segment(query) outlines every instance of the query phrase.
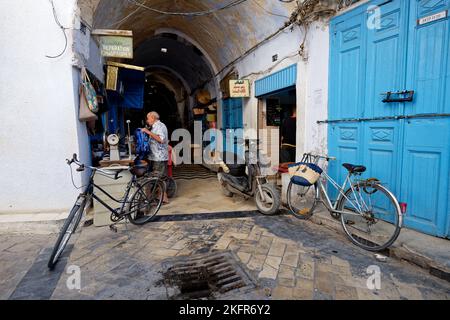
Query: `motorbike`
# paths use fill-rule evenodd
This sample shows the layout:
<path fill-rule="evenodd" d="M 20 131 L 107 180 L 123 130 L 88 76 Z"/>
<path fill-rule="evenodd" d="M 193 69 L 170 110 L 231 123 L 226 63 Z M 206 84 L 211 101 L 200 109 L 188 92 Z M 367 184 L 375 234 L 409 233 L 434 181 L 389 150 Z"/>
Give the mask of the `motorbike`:
<path fill-rule="evenodd" d="M 245 139 L 245 150 L 244 159 L 240 158 L 236 153 L 226 153 L 220 163 L 218 174 L 218 179 L 222 189 L 223 194 L 228 197 L 232 197 L 235 195 L 240 195 L 247 199 L 251 197 L 255 197 L 255 202 L 258 209 L 263 215 L 274 215 L 279 211 L 281 200 L 280 194 L 276 187 L 268 181 L 267 177 L 261 174 L 261 165 L 259 157 L 259 151 L 255 150 L 254 146 L 258 144 L 258 140 Z"/>

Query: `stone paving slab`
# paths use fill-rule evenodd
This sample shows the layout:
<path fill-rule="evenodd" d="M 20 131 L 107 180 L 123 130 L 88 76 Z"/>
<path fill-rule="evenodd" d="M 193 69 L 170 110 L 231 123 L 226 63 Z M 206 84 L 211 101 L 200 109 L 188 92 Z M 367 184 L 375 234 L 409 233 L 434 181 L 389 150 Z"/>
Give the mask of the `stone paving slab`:
<path fill-rule="evenodd" d="M 255 214 L 238 218 L 231 214 L 222 214 L 219 219 L 202 219 L 206 214 L 199 214 L 197 219 L 156 222 L 142 227 L 128 226 L 128 235 L 124 226 L 120 226 L 117 234 L 107 228 L 83 227 L 66 266 L 75 265 L 81 268 L 81 290 L 69 290 L 66 284 L 69 274 L 62 272 L 51 299 L 168 299 L 167 290 L 161 283 L 162 261 L 175 256 L 189 256 L 194 254 L 226 250 L 233 250 L 241 264 L 257 281 L 257 287 L 253 292 L 239 293 L 225 299 L 334 299 L 338 300 L 361 299 L 450 299 L 450 284 L 428 274 L 418 267 L 391 259 L 384 263 L 377 261 L 372 254 L 352 245 L 347 239 L 332 231 L 306 221 L 300 221 L 290 216 L 280 216 L 268 217 Z M 35 256 L 39 254 L 34 246 L 23 245 L 27 241 L 1 236 L 0 258 L 17 254 Z M 373 265 L 379 266 L 381 289 L 371 291 L 367 286 L 368 275 L 367 268 Z M 9 283 L 0 290 L 1 297 L 8 299 L 12 292 L 11 288 L 18 285 L 34 260 L 22 264 L 22 271 L 16 275 L 21 278 Z M 2 278 L 11 274 L 12 269 L 1 266 L 0 271 Z M 41 249 L 50 246 L 47 240 L 36 244 Z M 31 282 L 28 288 L 33 291 L 37 286 Z"/>
<path fill-rule="evenodd" d="M 73 247 L 64 269 L 55 274 L 53 279 L 58 278 L 57 283 L 45 285 L 43 281 L 46 272 L 44 262 L 56 236 L 22 235 L 0 234 L 0 299 L 28 299 L 33 298 L 74 299 L 165 299 L 169 297 L 166 286 L 162 285 L 162 262 L 170 258 L 225 250 L 234 252 L 241 265 L 257 281 L 257 286 L 252 292 L 238 292 L 222 299 L 325 299 L 347 300 L 358 299 L 396 300 L 401 299 L 450 299 L 450 284 L 409 263 L 390 258 L 384 264 L 375 259 L 374 255 L 351 244 L 342 232 L 332 230 L 308 221 L 301 221 L 289 215 L 264 216 L 255 211 L 196 212 L 180 213 L 166 211 L 144 227 L 119 225 L 117 234 L 106 227 L 81 227 L 81 233 L 72 240 Z M 81 272 L 81 288 L 68 289 L 67 281 L 71 275 L 66 272 L 69 266 L 78 266 Z M 372 289 L 367 286 L 370 275 L 367 271 L 375 266 L 380 272 L 380 289 Z"/>
<path fill-rule="evenodd" d="M 446 239 L 435 237 L 406 228 L 402 228 L 399 236 L 395 243 L 389 249 L 390 256 L 409 261 L 425 269 L 431 273 L 439 276 L 443 279 L 450 281 L 450 239 Z M 326 210 L 319 206 L 314 214 L 311 221 L 317 224 L 331 228 L 337 232 L 343 232 L 340 222 L 333 219 Z"/>

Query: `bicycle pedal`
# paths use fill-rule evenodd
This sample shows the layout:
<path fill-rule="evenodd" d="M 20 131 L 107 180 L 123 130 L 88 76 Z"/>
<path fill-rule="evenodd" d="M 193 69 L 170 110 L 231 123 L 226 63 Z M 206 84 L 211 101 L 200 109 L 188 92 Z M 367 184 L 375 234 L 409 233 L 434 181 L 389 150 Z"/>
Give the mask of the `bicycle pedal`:
<path fill-rule="evenodd" d="M 84 222 L 83 227 L 87 227 L 93 225 L 94 222 L 93 219 L 88 219 L 90 220 L 87 220 Z"/>
<path fill-rule="evenodd" d="M 111 231 L 115 232 L 116 234 L 118 231 L 118 230 L 116 226 L 112 225 L 109 226 L 109 227 Z"/>
<path fill-rule="evenodd" d="M 300 215 L 306 215 L 310 213 L 310 210 L 305 208 L 305 209 L 298 210 L 297 214 L 298 213 Z"/>

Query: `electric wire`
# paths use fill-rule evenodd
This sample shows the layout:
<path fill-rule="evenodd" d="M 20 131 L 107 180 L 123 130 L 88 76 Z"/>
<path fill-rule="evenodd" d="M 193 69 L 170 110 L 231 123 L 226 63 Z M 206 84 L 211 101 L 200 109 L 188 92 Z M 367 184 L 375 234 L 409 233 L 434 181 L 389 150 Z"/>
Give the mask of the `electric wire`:
<path fill-rule="evenodd" d="M 293 58 L 299 55 L 301 53 L 298 51 L 296 52 L 295 52 L 286 56 L 279 60 L 277 62 L 267 69 L 263 71 L 255 72 L 253 72 L 241 77 L 242 78 L 247 78 L 251 76 L 254 76 L 263 75 L 271 72 L 273 69 L 284 61 L 288 59 Z"/>
<path fill-rule="evenodd" d="M 172 12 L 156 9 L 148 6 L 136 0 L 126 0 L 129 2 L 133 4 L 155 13 L 164 14 L 162 15 L 184 16 L 202 16 L 212 14 L 219 11 L 231 8 L 238 5 L 248 1 L 249 0 L 235 0 L 228 4 L 222 7 L 212 9 L 204 11 L 192 12 Z"/>
<path fill-rule="evenodd" d="M 58 18 L 55 7 L 53 1 L 54 0 L 48 0 L 50 3 L 52 7 L 53 16 L 56 23 L 62 31 L 65 39 L 65 43 L 64 48 L 60 54 L 54 56 L 46 55 L 47 58 L 54 59 L 61 57 L 66 51 L 68 46 L 68 40 L 66 32 L 66 28 L 61 24 Z"/>
<path fill-rule="evenodd" d="M 294 23 L 289 21 L 290 22 L 287 22 L 273 33 L 239 56 L 232 61 L 230 62 L 216 73 L 213 78 L 218 76 L 221 74 L 230 67 L 239 61 L 243 59 L 253 52 L 258 48 L 269 41 L 270 40 L 276 37 L 290 27 L 293 27 Z"/>
<path fill-rule="evenodd" d="M 116 27 L 120 25 L 120 24 L 124 22 L 143 8 L 141 6 L 140 7 L 139 5 L 136 10 L 133 11 L 125 17 L 111 25 L 106 28 L 109 28 Z M 144 3 L 147 1 L 142 2 Z"/>
<path fill-rule="evenodd" d="M 115 27 L 119 25 L 123 22 L 127 20 L 132 16 L 136 14 L 138 11 L 144 7 L 147 1 L 145 0 L 143 2 L 139 2 L 135 0 L 131 0 L 138 8 L 120 20 L 108 26 L 108 28 Z M 268 10 L 263 6 L 256 1 L 258 0 L 253 0 L 257 6 L 261 8 L 267 13 L 271 15 L 289 19 L 291 17 L 277 13 L 272 12 Z M 218 10 L 222 10 L 239 4 L 246 1 L 239 2 L 241 1 L 236 1 L 236 3 L 232 3 L 222 8 L 215 9 Z M 193 13 L 189 13 L 164 12 L 164 14 L 179 15 L 179 14 L 188 15 L 192 14 Z M 203 13 L 205 14 L 212 13 L 214 12 L 207 11 Z M 203 12 L 197 12 L 199 13 L 194 13 L 193 14 L 198 15 Z M 164 11 L 158 10 L 158 13 L 162 13 Z M 130 3 L 130 0 L 126 0 L 129 1 Z"/>
<path fill-rule="evenodd" d="M 261 8 L 267 13 L 271 15 L 285 18 L 289 19 L 291 17 L 287 16 L 280 14 L 272 12 L 268 10 L 263 6 L 256 1 L 258 0 L 253 0 L 254 3 Z"/>

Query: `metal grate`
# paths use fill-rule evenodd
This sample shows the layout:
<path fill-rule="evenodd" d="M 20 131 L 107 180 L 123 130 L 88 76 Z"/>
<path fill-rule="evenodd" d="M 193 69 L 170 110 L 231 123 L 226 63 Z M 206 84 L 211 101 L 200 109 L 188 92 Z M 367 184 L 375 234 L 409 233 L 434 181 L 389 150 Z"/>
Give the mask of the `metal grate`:
<path fill-rule="evenodd" d="M 255 288 L 255 283 L 237 261 L 233 253 L 229 252 L 217 252 L 203 255 L 199 255 L 179 258 L 163 263 L 163 269 L 164 283 L 168 290 L 169 294 L 169 299 L 216 299 L 223 295 L 232 293 L 236 291 L 242 291 Z"/>

